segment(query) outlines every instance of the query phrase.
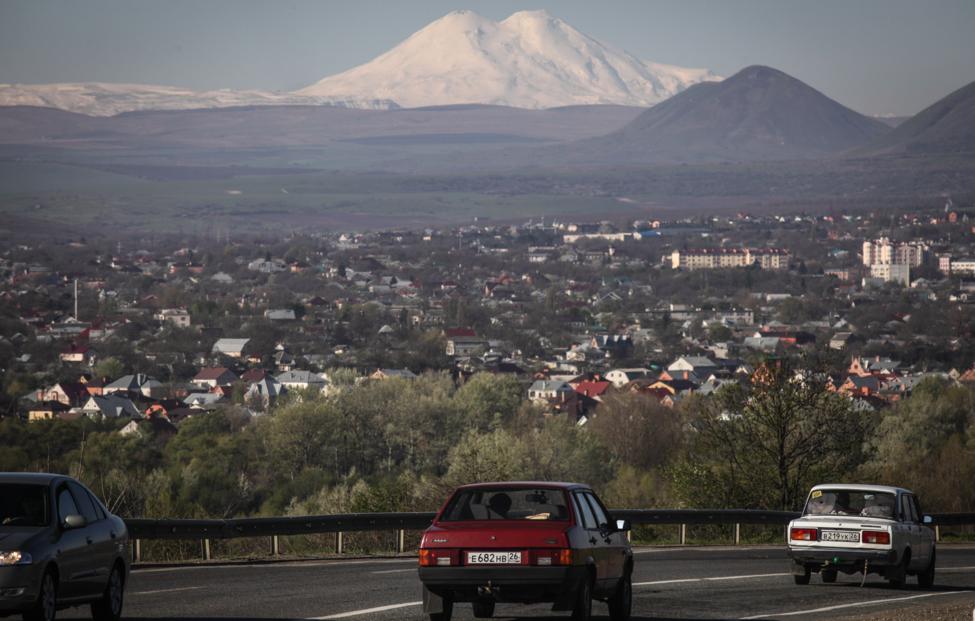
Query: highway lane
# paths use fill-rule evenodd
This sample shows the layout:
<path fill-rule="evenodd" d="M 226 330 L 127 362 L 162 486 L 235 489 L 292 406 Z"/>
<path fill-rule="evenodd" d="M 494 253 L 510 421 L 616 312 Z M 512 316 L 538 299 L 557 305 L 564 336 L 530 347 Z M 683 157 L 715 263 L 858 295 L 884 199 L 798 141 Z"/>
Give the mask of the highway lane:
<path fill-rule="evenodd" d="M 863 588 L 859 576 L 841 576 L 836 584 L 823 585 L 815 575 L 809 586 L 795 586 L 789 572 L 784 550 L 777 547 L 680 548 L 637 548 L 634 581 L 634 620 L 661 621 L 668 619 L 819 619 L 854 618 L 867 613 L 886 611 L 898 619 L 921 619 L 922 610 L 940 602 L 975 606 L 975 546 L 940 546 L 937 585 L 929 590 L 918 589 L 911 579 L 906 589 L 891 589 L 879 578 L 871 575 Z M 156 568 L 135 570 L 127 590 L 125 618 L 149 621 L 168 619 L 330 619 L 423 621 L 415 558 Z M 566 613 L 551 613 L 546 606 L 499 605 L 495 617 L 507 619 L 566 618 Z M 59 619 L 86 618 L 87 609 L 60 611 Z M 473 620 L 469 604 L 456 607 L 454 619 Z M 596 617 L 607 619 L 605 605 L 595 604 Z"/>

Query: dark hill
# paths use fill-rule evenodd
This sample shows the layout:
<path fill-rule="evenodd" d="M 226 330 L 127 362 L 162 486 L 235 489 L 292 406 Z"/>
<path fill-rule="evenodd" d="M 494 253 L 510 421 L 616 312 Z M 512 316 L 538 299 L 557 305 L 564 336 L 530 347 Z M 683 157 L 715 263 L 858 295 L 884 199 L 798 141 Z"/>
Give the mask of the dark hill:
<path fill-rule="evenodd" d="M 938 101 L 901 124 L 897 128 L 866 146 L 855 151 L 856 155 L 878 155 L 923 153 L 950 154 L 975 152 L 975 82 L 972 82 Z"/>
<path fill-rule="evenodd" d="M 763 66 L 750 66 L 722 82 L 698 84 L 646 111 L 619 130 L 606 136 L 578 142 L 576 156 L 589 162 L 688 162 L 774 160 L 815 158 L 863 145 L 891 131 L 888 126 L 845 107 L 798 80 L 778 70 Z"/>

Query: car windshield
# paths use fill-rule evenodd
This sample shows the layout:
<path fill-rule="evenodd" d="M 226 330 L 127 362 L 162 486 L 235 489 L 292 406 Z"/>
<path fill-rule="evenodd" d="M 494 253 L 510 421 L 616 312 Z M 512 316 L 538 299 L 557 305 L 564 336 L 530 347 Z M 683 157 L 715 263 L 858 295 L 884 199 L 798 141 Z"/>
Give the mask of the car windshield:
<path fill-rule="evenodd" d="M 550 520 L 567 521 L 569 517 L 565 493 L 561 490 L 537 488 L 476 488 L 462 490 L 453 497 L 441 516 L 441 521 L 500 520 Z"/>
<path fill-rule="evenodd" d="M 810 495 L 804 511 L 804 515 L 851 515 L 894 519 L 895 497 L 894 493 L 865 491 L 861 490 L 831 489 L 829 490 L 813 490 Z"/>
<path fill-rule="evenodd" d="M 0 483 L 0 527 L 7 526 L 43 527 L 48 525 L 50 521 L 48 495 L 47 486 L 34 484 L 22 484 Z"/>

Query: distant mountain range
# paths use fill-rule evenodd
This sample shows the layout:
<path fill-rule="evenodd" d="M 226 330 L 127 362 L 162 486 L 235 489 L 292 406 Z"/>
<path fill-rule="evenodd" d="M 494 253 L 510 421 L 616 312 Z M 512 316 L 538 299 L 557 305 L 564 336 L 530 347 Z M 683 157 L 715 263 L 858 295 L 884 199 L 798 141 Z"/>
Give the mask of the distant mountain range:
<path fill-rule="evenodd" d="M 244 91 L 226 90 L 200 91 L 175 87 L 136 84 L 89 83 L 58 83 L 33 85 L 0 84 L 0 106 L 34 106 L 54 108 L 94 116 L 111 116 L 125 112 L 153 110 L 181 110 L 266 105 L 324 105 L 337 107 L 363 109 L 389 109 L 398 107 L 393 101 L 370 99 L 351 99 L 249 90 Z"/>
<path fill-rule="evenodd" d="M 721 82 L 698 84 L 644 112 L 622 128 L 605 136 L 577 143 L 569 150 L 573 162 L 697 162 L 805 159 L 825 156 L 867 144 L 891 131 L 890 126 L 845 107 L 802 82 L 778 70 L 763 66 L 750 66 Z"/>
<path fill-rule="evenodd" d="M 546 108 L 570 105 L 612 104 L 649 107 L 699 82 L 721 79 L 708 70 L 683 68 L 644 61 L 586 35 L 544 11 L 520 11 L 499 23 L 469 11 L 455 11 L 426 26 L 390 51 L 365 64 L 327 78 L 296 93 L 302 95 L 348 99 L 386 99 L 405 107 L 468 103 L 482 103 L 527 108 Z"/>
<path fill-rule="evenodd" d="M 383 109 L 477 103 L 536 109 L 576 105 L 606 104 L 649 107 L 699 82 L 721 79 L 706 69 L 691 69 L 646 61 L 590 37 L 543 11 L 519 11 L 499 23 L 469 11 L 454 11 L 428 25 L 386 53 L 365 64 L 321 80 L 296 92 L 278 92 L 222 90 L 198 91 L 175 87 L 137 84 L 75 83 L 29 85 L 0 83 L 0 106 L 26 105 L 51 107 L 96 116 L 109 116 L 129 111 L 268 105 L 322 105 L 366 109 Z"/>

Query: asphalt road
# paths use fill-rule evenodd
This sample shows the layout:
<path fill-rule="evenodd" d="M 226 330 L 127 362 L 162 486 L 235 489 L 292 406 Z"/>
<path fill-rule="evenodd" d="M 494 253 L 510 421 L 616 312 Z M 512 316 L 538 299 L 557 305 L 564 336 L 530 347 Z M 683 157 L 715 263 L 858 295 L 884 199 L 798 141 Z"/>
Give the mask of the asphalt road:
<path fill-rule="evenodd" d="M 890 589 L 883 580 L 871 574 L 862 588 L 859 576 L 841 576 L 836 584 L 824 585 L 814 575 L 810 586 L 795 586 L 791 577 L 783 548 L 771 547 L 637 549 L 634 579 L 634 620 L 704 619 L 841 619 L 881 613 L 885 618 L 911 620 L 929 618 L 931 607 L 944 606 L 975 608 L 975 546 L 959 545 L 938 547 L 939 566 L 934 589 L 919 589 L 911 577 L 905 589 Z M 139 569 L 133 572 L 126 594 L 125 618 L 145 620 L 186 619 L 269 619 L 423 620 L 415 559 L 377 559 Z M 507 619 L 567 618 L 567 613 L 551 613 L 546 605 L 526 606 L 501 604 L 497 608 L 495 617 Z M 88 609 L 70 609 L 59 613 L 59 619 L 87 618 Z M 469 604 L 455 606 L 454 619 L 473 619 Z M 597 603 L 593 609 L 598 618 L 608 619 L 606 607 Z"/>

